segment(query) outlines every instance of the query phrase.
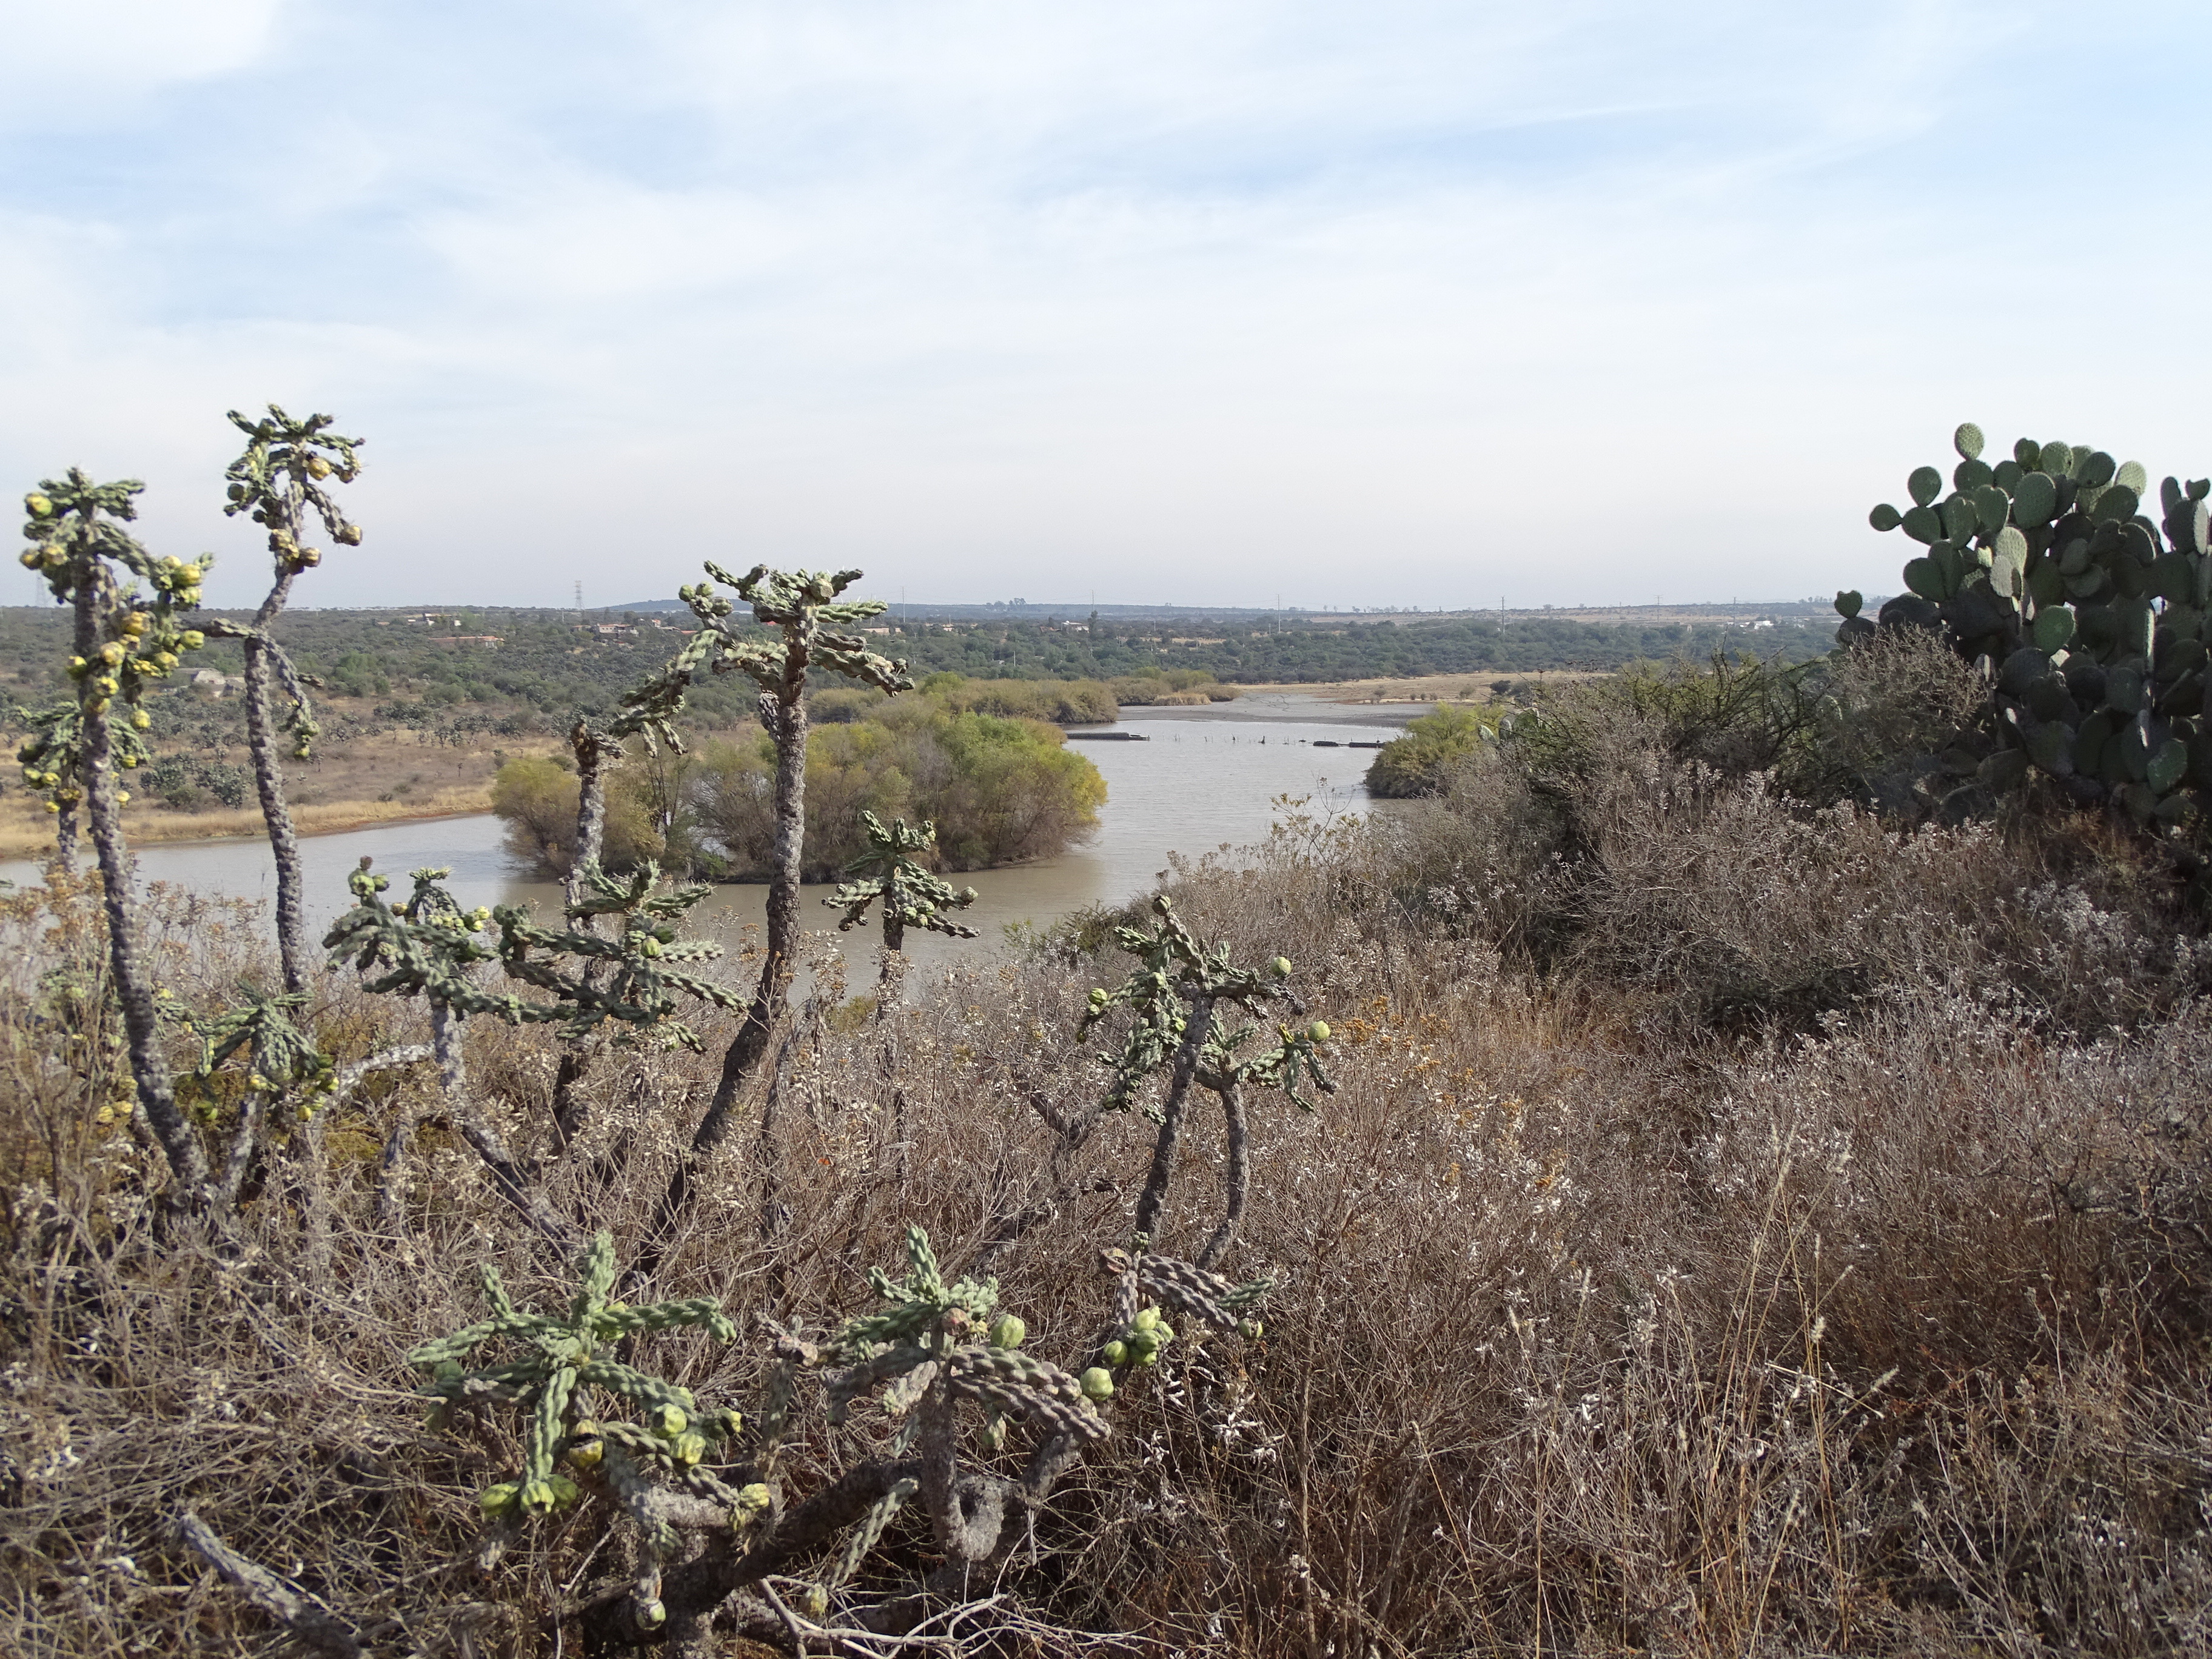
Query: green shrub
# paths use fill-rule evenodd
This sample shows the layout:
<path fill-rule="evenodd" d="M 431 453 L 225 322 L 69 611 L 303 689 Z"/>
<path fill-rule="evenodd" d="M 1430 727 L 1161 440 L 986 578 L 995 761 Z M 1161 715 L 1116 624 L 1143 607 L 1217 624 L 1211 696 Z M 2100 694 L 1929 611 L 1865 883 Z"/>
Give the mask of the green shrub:
<path fill-rule="evenodd" d="M 1440 793 L 1455 766 L 1495 734 L 1499 716 L 1497 712 L 1443 705 L 1409 723 L 1405 734 L 1389 743 L 1379 752 L 1366 774 L 1365 784 L 1370 793 L 1380 798 L 1398 799 Z"/>

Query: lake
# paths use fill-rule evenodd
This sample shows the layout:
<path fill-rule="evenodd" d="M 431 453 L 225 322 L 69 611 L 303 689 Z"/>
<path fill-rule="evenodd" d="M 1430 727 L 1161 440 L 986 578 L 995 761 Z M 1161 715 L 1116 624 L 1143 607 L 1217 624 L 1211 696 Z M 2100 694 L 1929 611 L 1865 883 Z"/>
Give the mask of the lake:
<path fill-rule="evenodd" d="M 953 876 L 955 885 L 974 885 L 980 897 L 960 918 L 981 933 L 974 943 L 908 934 L 909 954 L 919 965 L 999 941 L 1006 927 L 1026 922 L 1042 927 L 1092 903 L 1121 902 L 1145 890 L 1166 869 L 1171 852 L 1194 857 L 1264 840 L 1283 795 L 1310 797 L 1313 809 L 1364 814 L 1370 804 L 1360 782 L 1373 751 L 1316 744 L 1386 741 L 1429 704 L 1338 705 L 1293 693 L 1269 693 L 1198 708 L 1125 708 L 1116 730 L 1142 735 L 1146 742 L 1075 740 L 1107 781 L 1109 795 L 1093 841 L 1051 860 Z M 351 902 L 344 879 L 365 855 L 393 880 L 392 898 L 404 893 L 406 872 L 424 866 L 452 867 L 450 887 L 464 908 L 534 901 L 542 917 L 558 915 L 559 885 L 520 873 L 504 849 L 504 823 L 490 814 L 386 824 L 305 840 L 309 936 L 316 939 Z M 274 867 L 265 841 L 149 844 L 137 853 L 140 878 L 273 905 Z M 731 940 L 764 917 L 763 884 L 725 884 L 696 912 L 700 931 Z M 879 935 L 872 925 L 844 935 L 848 958 L 861 969 Z M 831 888 L 809 885 L 803 903 L 811 927 L 834 927 L 835 915 L 818 902 Z M 28 886 L 40 878 L 33 863 L 0 863 L 0 877 Z"/>

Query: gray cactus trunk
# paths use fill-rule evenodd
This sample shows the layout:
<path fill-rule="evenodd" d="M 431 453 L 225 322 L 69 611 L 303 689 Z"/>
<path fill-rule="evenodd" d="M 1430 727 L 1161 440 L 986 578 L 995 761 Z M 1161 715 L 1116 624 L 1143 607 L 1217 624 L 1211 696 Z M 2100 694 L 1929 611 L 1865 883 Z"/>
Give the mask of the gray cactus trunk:
<path fill-rule="evenodd" d="M 580 719 L 571 730 L 569 741 L 577 763 L 580 789 L 574 854 L 563 884 L 564 904 L 572 913 L 589 892 L 584 871 L 603 858 L 606 817 L 606 775 L 610 762 L 607 744 Z M 553 1114 L 558 1144 L 566 1148 L 584 1131 L 587 1103 L 580 1086 L 591 1064 L 591 1051 L 570 1046 L 560 1056 L 554 1087 Z M 568 926 L 586 933 L 598 932 L 596 917 L 570 915 Z M 583 976 L 586 985 L 598 985 L 604 974 L 599 963 L 587 963 Z"/>
<path fill-rule="evenodd" d="M 210 1199 L 210 1169 L 198 1138 L 177 1106 L 161 1048 L 154 988 L 131 915 L 131 866 L 119 819 L 109 725 L 106 714 L 92 714 L 88 707 L 81 725 L 82 784 L 93 843 L 103 883 L 103 902 L 109 934 L 112 978 L 123 1016 L 139 1106 L 163 1150 L 175 1182 L 167 1202 L 173 1209 L 204 1209 Z M 109 592 L 105 573 L 88 569 L 76 591 L 76 627 L 81 657 L 97 663 L 100 613 Z M 79 683 L 82 704 L 92 701 Z"/>
<path fill-rule="evenodd" d="M 1185 1112 L 1213 1011 L 1213 998 L 1203 995 L 1196 998 L 1188 1012 L 1184 1037 L 1175 1057 L 1148 1178 L 1134 1213 L 1133 1229 L 1140 1249 L 1150 1243 L 1158 1224 L 1174 1170 Z"/>
<path fill-rule="evenodd" d="M 800 694 L 804 683 L 803 661 L 790 673 L 783 695 L 761 698 L 761 717 L 776 746 L 775 831 L 766 907 L 767 950 L 755 999 L 726 1054 L 714 1097 L 695 1133 L 692 1148 L 695 1158 L 710 1154 L 726 1137 L 737 1095 L 765 1054 L 772 1029 L 783 1010 L 799 927 L 799 892 L 805 822 L 805 772 L 808 720 Z"/>
<path fill-rule="evenodd" d="M 305 988 L 307 976 L 302 869 L 297 836 L 285 795 L 276 725 L 271 702 L 271 667 L 263 639 L 250 635 L 242 641 L 245 662 L 246 708 L 249 749 L 276 873 L 276 933 L 287 992 L 298 993 Z M 293 578 L 281 563 L 277 580 L 257 612 L 252 626 L 258 632 L 267 629 L 283 609 Z"/>

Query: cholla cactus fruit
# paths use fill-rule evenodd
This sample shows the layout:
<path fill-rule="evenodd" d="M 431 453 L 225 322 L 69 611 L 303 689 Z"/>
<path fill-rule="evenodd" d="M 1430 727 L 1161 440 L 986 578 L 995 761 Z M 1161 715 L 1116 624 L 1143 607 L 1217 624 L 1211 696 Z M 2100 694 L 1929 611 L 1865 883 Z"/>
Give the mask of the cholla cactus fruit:
<path fill-rule="evenodd" d="M 508 1297 L 495 1267 L 485 1265 L 480 1279 L 491 1317 L 415 1348 L 407 1359 L 428 1377 L 425 1395 L 446 1403 L 481 1397 L 512 1402 L 526 1414 L 525 1462 L 519 1480 L 492 1487 L 480 1500 L 488 1516 L 547 1514 L 576 1502 L 581 1490 L 556 1463 L 604 1481 L 662 1553 L 674 1547 L 673 1534 L 652 1510 L 650 1497 L 656 1475 L 729 1506 L 739 1497 L 702 1465 L 708 1451 L 738 1434 L 742 1421 L 733 1410 L 700 1413 L 690 1390 L 631 1368 L 599 1351 L 634 1334 L 691 1325 L 726 1343 L 737 1334 L 718 1304 L 708 1297 L 634 1308 L 608 1301 L 615 1277 L 612 1239 L 604 1232 L 594 1237 L 578 1262 L 580 1288 L 560 1317 L 520 1310 Z M 579 1410 L 586 1391 L 595 1389 L 630 1403 L 645 1420 L 640 1425 L 606 1419 Z M 515 1356 L 492 1365 L 476 1363 L 477 1350 L 494 1342 L 509 1346 Z"/>
<path fill-rule="evenodd" d="M 838 925 L 842 932 L 860 925 L 871 904 L 879 904 L 884 945 L 890 950 L 902 949 L 904 930 L 911 927 L 959 938 L 976 938 L 976 929 L 951 921 L 944 912 L 971 905 L 978 896 L 973 888 L 955 890 L 915 858 L 936 845 L 936 830 L 932 821 L 911 826 L 904 818 L 894 818 L 888 827 L 872 811 L 862 810 L 861 816 L 868 848 L 845 868 L 849 879 L 822 902 L 846 912 Z"/>
<path fill-rule="evenodd" d="M 94 591 L 98 634 L 90 655 L 73 657 L 69 668 L 76 694 L 47 708 L 17 711 L 30 734 L 16 750 L 25 788 L 58 810 L 73 809 L 82 799 L 87 720 L 102 720 L 112 760 L 132 769 L 154 758 L 144 736 L 152 720 L 140 703 L 150 688 L 175 668 L 181 654 L 204 643 L 201 633 L 181 626 L 180 616 L 200 604 L 202 573 L 211 555 L 190 565 L 173 556 L 157 558 L 119 526 L 136 517 L 135 498 L 144 488 L 135 479 L 101 484 L 74 467 L 63 479 L 44 481 L 25 500 L 46 503 L 23 527 L 34 544 L 21 556 L 23 565 L 44 576 L 56 600 L 72 601 L 83 586 Z"/>
<path fill-rule="evenodd" d="M 1085 1396 L 1094 1402 L 1100 1402 L 1111 1398 L 1115 1390 L 1111 1373 L 1104 1366 L 1092 1366 L 1081 1375 L 1080 1387 Z"/>

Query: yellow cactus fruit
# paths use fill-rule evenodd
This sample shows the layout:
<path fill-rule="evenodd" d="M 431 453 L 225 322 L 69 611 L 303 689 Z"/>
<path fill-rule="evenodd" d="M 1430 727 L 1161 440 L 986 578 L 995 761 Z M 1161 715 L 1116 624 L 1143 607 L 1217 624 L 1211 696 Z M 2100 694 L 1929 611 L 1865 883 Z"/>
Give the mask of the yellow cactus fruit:
<path fill-rule="evenodd" d="M 650 1427 L 653 1432 L 664 1438 L 673 1440 L 689 1428 L 690 1418 L 684 1410 L 673 1404 L 663 1404 L 654 1408 L 651 1415 Z"/>
<path fill-rule="evenodd" d="M 27 511 L 33 518 L 44 518 L 51 515 L 54 510 L 52 501 L 41 493 L 34 491 L 27 495 L 24 499 Z"/>
<path fill-rule="evenodd" d="M 1325 1021 L 1316 1020 L 1310 1027 L 1308 1034 L 1311 1041 L 1317 1043 L 1328 1042 L 1330 1036 L 1330 1028 Z"/>
<path fill-rule="evenodd" d="M 687 1431 L 677 1437 L 672 1449 L 673 1459 L 679 1465 L 685 1468 L 696 1466 L 705 1455 L 706 1443 L 702 1436 L 694 1431 Z"/>
<path fill-rule="evenodd" d="M 327 460 L 318 455 L 310 457 L 307 464 L 307 470 L 311 477 L 318 480 L 327 477 L 332 470 Z"/>
<path fill-rule="evenodd" d="M 100 662 L 112 667 L 120 663 L 124 654 L 123 647 L 118 642 L 110 641 L 100 647 L 99 653 Z"/>
<path fill-rule="evenodd" d="M 19 562 L 27 568 L 37 568 L 42 562 L 42 550 L 37 548 L 30 548 L 23 550 L 19 556 Z"/>
<path fill-rule="evenodd" d="M 150 714 L 143 709 L 133 710 L 131 720 L 131 726 L 136 729 L 143 731 L 149 728 L 151 724 Z"/>

